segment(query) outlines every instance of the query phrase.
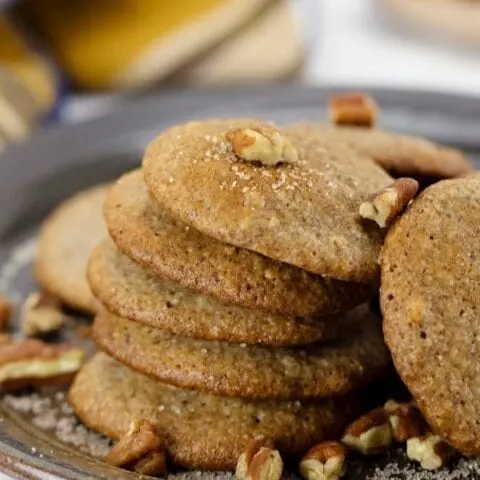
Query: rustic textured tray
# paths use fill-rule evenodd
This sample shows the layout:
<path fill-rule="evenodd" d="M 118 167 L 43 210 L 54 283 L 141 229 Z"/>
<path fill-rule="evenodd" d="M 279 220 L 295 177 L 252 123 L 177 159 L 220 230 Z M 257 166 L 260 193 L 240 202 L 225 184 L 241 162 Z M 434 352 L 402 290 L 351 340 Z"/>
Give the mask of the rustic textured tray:
<path fill-rule="evenodd" d="M 257 89 L 168 93 L 137 100 L 123 106 L 107 117 L 84 124 L 54 129 L 37 135 L 26 144 L 10 149 L 0 159 L 0 289 L 18 303 L 34 286 L 31 271 L 31 261 L 35 246 L 35 236 L 39 222 L 63 198 L 91 184 L 114 178 L 139 163 L 145 143 L 157 132 L 174 123 L 207 117 L 251 115 L 263 117 L 281 122 L 324 118 L 325 97 L 334 90 L 286 86 Z M 90 432 L 77 422 L 60 391 L 45 391 L 3 396 L 0 401 L 0 473 L 0 478 L 71 479 L 98 478 L 136 478 L 133 474 L 108 467 L 98 460 L 108 447 L 108 441 Z M 382 105 L 381 126 L 421 135 L 463 148 L 478 162 L 480 158 L 480 101 L 474 98 L 427 93 L 377 90 L 371 92 Z M 381 458 L 353 461 L 347 479 L 414 478 L 480 478 L 480 470 L 474 460 L 462 460 L 437 476 L 424 473 L 405 461 L 403 453 L 399 450 Z M 203 473 L 201 477 L 212 478 L 227 475 Z M 74 335 L 75 327 L 63 333 L 68 337 Z M 176 477 L 190 475 L 177 473 Z"/>

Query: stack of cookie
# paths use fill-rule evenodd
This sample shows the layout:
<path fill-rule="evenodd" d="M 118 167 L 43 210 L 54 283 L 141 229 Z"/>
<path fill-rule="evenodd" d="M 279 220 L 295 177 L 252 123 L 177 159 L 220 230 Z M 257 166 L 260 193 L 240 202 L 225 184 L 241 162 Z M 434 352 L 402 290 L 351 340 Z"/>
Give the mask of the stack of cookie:
<path fill-rule="evenodd" d="M 87 425 L 115 439 L 126 435 L 132 420 L 141 418 L 155 425 L 165 438 L 167 452 L 173 463 L 187 468 L 232 469 L 249 439 L 264 436 L 271 440 L 284 458 L 300 455 L 318 441 L 339 438 L 345 425 L 357 414 L 362 402 L 362 389 L 383 375 L 390 363 L 378 319 L 366 305 L 378 287 L 378 256 L 382 240 L 381 230 L 358 217 L 358 207 L 365 198 L 390 184 L 392 179 L 381 167 L 348 147 L 334 142 L 320 142 L 307 131 L 276 127 L 250 118 L 189 123 L 172 128 L 155 139 L 147 148 L 142 171 L 130 172 L 117 182 L 108 195 L 104 212 L 110 236 L 92 252 L 87 275 L 92 291 L 105 307 L 96 317 L 93 336 L 101 351 L 79 373 L 68 395 L 77 414 Z"/>

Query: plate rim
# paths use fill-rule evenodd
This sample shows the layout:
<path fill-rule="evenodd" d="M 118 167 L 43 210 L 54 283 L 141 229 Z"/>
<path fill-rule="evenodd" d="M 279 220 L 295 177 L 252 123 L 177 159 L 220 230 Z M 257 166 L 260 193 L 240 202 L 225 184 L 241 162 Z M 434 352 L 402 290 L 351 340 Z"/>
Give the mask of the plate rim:
<path fill-rule="evenodd" d="M 246 98 L 253 104 L 277 100 L 279 109 L 294 106 L 296 102 L 324 104 L 326 97 L 330 94 L 349 91 L 366 91 L 379 100 L 390 98 L 390 103 L 400 103 L 408 98 L 412 108 L 427 108 L 432 105 L 441 112 L 461 110 L 467 119 L 475 116 L 480 133 L 480 97 L 473 95 L 409 89 L 383 88 L 355 85 L 312 87 L 296 85 L 212 89 L 170 90 L 129 99 L 106 114 L 89 121 L 75 124 L 54 126 L 44 131 L 38 132 L 25 143 L 9 147 L 0 157 L 0 205 L 5 205 L 10 195 L 18 189 L 22 189 L 40 175 L 52 172 L 62 166 L 67 167 L 74 164 L 84 162 L 89 153 L 120 151 L 126 142 L 122 136 L 131 133 L 132 137 L 142 129 L 154 130 L 151 124 L 153 118 L 164 111 L 167 116 L 181 108 L 183 114 L 188 114 L 192 105 L 196 101 L 195 115 L 203 106 L 225 101 L 234 109 L 244 103 Z M 9 467 L 17 461 L 32 468 L 31 476 L 36 468 L 40 479 L 46 473 L 52 478 L 79 478 L 74 471 L 71 476 L 58 477 L 57 465 L 46 464 L 43 471 L 39 470 L 39 460 L 26 446 L 11 444 L 4 424 L 6 420 L 0 408 L 0 470 L 12 475 L 18 475 L 17 471 Z M 33 158 L 48 151 L 55 153 L 43 159 Z M 473 139 L 480 151 L 480 138 Z M 167 125 L 169 118 L 159 123 Z M 0 211 L 0 220 L 6 213 Z M 6 182 L 7 188 L 1 187 Z M 319 107 L 319 117 L 322 112 Z"/>

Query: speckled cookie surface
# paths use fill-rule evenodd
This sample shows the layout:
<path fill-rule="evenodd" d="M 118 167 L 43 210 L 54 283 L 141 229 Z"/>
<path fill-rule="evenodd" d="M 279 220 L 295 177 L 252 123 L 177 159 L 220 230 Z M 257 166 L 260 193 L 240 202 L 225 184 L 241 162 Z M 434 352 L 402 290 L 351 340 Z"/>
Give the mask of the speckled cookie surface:
<path fill-rule="evenodd" d="M 384 316 L 384 333 L 398 372 L 410 390 L 433 430 L 464 454 L 480 455 L 480 365 L 478 361 L 480 357 L 480 176 L 476 175 L 463 179 L 442 181 L 428 188 L 394 226 L 387 236 L 382 261 L 381 303 Z"/>
<path fill-rule="evenodd" d="M 343 394 L 353 389 L 365 386 L 380 376 L 389 364 L 388 353 L 383 341 L 379 320 L 364 307 L 357 314 L 364 316 L 362 327 L 352 333 L 348 339 L 307 345 L 303 347 L 280 348 L 213 341 L 205 341 L 177 336 L 104 312 L 98 315 L 94 323 L 93 334 L 95 342 L 108 353 L 124 363 L 141 372 L 163 381 L 185 388 L 191 388 L 219 395 L 258 398 L 278 397 L 283 398 L 325 397 L 334 394 Z"/>
<path fill-rule="evenodd" d="M 358 206 L 366 197 L 392 182 L 390 176 L 371 160 L 360 156 L 347 146 L 323 146 L 312 136 L 293 137 L 284 130 L 280 134 L 293 142 L 299 157 L 295 164 L 286 163 L 271 167 L 256 163 L 240 161 L 233 152 L 232 147 L 225 135 L 238 128 L 257 126 L 256 120 L 237 120 L 194 122 L 172 128 L 155 138 L 147 148 L 143 162 L 143 169 L 147 185 L 159 203 L 174 215 L 197 229 L 222 241 L 246 248 L 315 273 L 349 281 L 369 281 L 378 275 L 377 261 L 382 238 L 379 230 L 358 220 Z"/>
<path fill-rule="evenodd" d="M 69 400 L 78 416 L 91 428 L 113 438 L 118 438 L 126 434 L 132 418 L 141 417 L 157 425 L 165 437 L 168 456 L 175 465 L 188 468 L 209 469 L 234 469 L 240 454 L 250 439 L 262 435 L 272 439 L 284 457 L 300 456 L 313 444 L 322 440 L 338 438 L 344 427 L 358 408 L 360 400 L 330 399 L 314 402 L 300 402 L 248 401 L 241 399 L 210 396 L 166 385 L 134 372 L 103 354 L 97 354 L 84 367 L 77 376 L 69 392 Z"/>
<path fill-rule="evenodd" d="M 138 321 L 149 326 L 164 329 L 172 333 L 201 339 L 264 344 L 269 345 L 290 345 L 310 343 L 346 335 L 358 326 L 359 316 L 353 313 L 346 313 L 314 318 L 305 318 L 281 315 L 221 304 L 210 298 L 153 275 L 119 252 L 111 240 L 105 240 L 93 251 L 88 268 L 88 279 L 93 292 L 109 310 L 123 317 Z"/>
<path fill-rule="evenodd" d="M 43 289 L 56 296 L 67 305 L 88 313 L 96 313 L 96 303 L 86 280 L 86 265 L 92 249 L 106 234 L 106 230 L 102 215 L 102 208 L 110 185 L 100 185 L 76 194 L 59 205 L 42 224 L 35 261 L 35 277 Z"/>
<path fill-rule="evenodd" d="M 384 168 L 395 176 L 428 177 L 434 179 L 452 178 L 463 176 L 471 172 L 473 168 L 470 162 L 461 151 L 453 148 L 444 147 L 422 138 L 375 129 L 348 127 L 337 127 L 324 124 L 304 123 L 290 126 L 290 128 L 308 132 L 317 136 L 323 141 L 344 142 L 362 154 L 371 158 Z"/>
<path fill-rule="evenodd" d="M 253 252 L 228 245 L 206 236 L 165 214 L 149 196 L 141 172 L 137 171 L 123 176 L 111 190 L 105 206 L 105 216 L 110 234 L 121 251 L 140 264 L 150 269 L 160 276 L 211 296 L 225 303 L 285 314 L 304 316 L 325 314 L 346 310 L 363 302 L 371 294 L 371 287 L 352 283 L 339 281 L 311 274 L 292 266 L 275 261 Z"/>

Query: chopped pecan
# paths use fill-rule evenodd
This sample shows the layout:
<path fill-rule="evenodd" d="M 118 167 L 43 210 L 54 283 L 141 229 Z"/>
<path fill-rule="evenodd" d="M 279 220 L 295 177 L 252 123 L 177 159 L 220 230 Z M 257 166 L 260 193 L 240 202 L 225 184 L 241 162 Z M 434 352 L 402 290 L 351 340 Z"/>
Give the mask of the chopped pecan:
<path fill-rule="evenodd" d="M 236 469 L 235 474 L 237 480 L 245 480 L 247 475 L 248 468 L 253 458 L 259 451 L 262 447 L 266 447 L 273 448 L 273 443 L 267 437 L 261 436 L 250 440 L 245 447 L 238 460 Z"/>
<path fill-rule="evenodd" d="M 61 304 L 58 299 L 46 293 L 34 292 L 29 295 L 22 308 L 20 316 L 20 324 L 23 333 L 28 336 L 35 336 L 53 332 L 58 330 L 64 325 L 65 319 L 64 315 L 61 309 Z"/>
<path fill-rule="evenodd" d="M 370 127 L 375 125 L 377 118 L 378 110 L 378 106 L 374 99 L 367 94 L 357 93 L 344 94 L 334 95 L 329 98 L 329 111 L 330 121 L 337 125 L 344 125 Z"/>
<path fill-rule="evenodd" d="M 416 405 L 412 402 L 406 403 L 400 403 L 393 400 L 388 400 L 385 405 L 384 408 L 388 415 L 394 439 L 398 442 L 404 442 L 411 438 L 423 436 L 427 431 L 427 425 L 425 420 Z"/>
<path fill-rule="evenodd" d="M 283 461 L 278 451 L 267 447 L 261 447 L 259 451 L 253 457 L 248 467 L 246 479 L 249 480 L 280 480 L 283 472 Z"/>
<path fill-rule="evenodd" d="M 296 150 L 292 143 L 277 130 L 270 126 L 265 125 L 260 127 L 238 129 L 227 133 L 226 138 L 231 143 L 234 153 L 242 160 L 253 162 L 259 162 L 264 165 L 269 166 L 274 166 L 280 163 L 296 163 L 298 155 Z"/>
<path fill-rule="evenodd" d="M 413 200 L 418 191 L 419 185 L 417 181 L 411 178 L 399 178 L 391 185 L 370 197 L 364 202 L 360 206 L 359 212 L 361 217 L 375 221 L 381 228 L 388 227 L 405 209 L 411 200 Z"/>
<path fill-rule="evenodd" d="M 346 429 L 342 438 L 342 442 L 349 447 L 365 455 L 370 455 L 379 453 L 384 451 L 390 447 L 392 443 L 392 433 L 389 421 L 388 415 L 383 408 L 377 408 L 360 417 L 349 425 Z"/>
<path fill-rule="evenodd" d="M 166 469 L 165 446 L 156 429 L 152 424 L 143 419 L 135 419 L 131 422 L 129 430 L 125 436 L 111 449 L 106 458 L 107 463 L 130 470 L 147 475 L 162 475 L 166 473 Z"/>
<path fill-rule="evenodd" d="M 440 468 L 448 463 L 449 460 L 454 456 L 456 452 L 438 436 L 430 432 L 420 437 L 411 438 L 407 440 L 407 457 L 412 460 L 419 462 L 422 468 L 429 470 L 434 470 Z"/>
<path fill-rule="evenodd" d="M 40 340 L 35 339 L 17 340 L 7 335 L 1 335 L 0 340 L 0 387 L 8 390 L 25 387 L 29 385 L 36 386 L 69 382 L 80 368 L 85 358 L 85 353 L 83 349 L 65 344 L 54 344 L 50 345 Z"/>

